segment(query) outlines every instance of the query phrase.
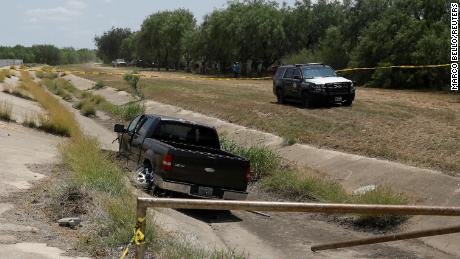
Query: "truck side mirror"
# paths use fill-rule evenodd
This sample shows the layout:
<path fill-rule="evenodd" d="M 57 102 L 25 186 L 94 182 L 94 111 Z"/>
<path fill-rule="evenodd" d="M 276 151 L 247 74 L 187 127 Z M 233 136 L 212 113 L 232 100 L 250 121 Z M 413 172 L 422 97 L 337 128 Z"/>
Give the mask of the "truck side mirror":
<path fill-rule="evenodd" d="M 301 76 L 297 75 L 295 75 L 294 78 L 296 80 L 301 80 Z"/>
<path fill-rule="evenodd" d="M 119 133 L 124 133 L 126 132 L 126 128 L 125 130 L 124 125 L 120 124 L 115 124 L 114 127 L 114 132 Z"/>

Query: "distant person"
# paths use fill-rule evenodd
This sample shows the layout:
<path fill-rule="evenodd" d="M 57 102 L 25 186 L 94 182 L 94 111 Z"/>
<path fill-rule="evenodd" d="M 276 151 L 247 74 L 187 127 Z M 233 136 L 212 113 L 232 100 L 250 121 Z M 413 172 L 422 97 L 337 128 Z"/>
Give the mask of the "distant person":
<path fill-rule="evenodd" d="M 241 67 L 239 62 L 234 62 L 233 66 L 232 67 L 232 68 L 234 75 L 235 78 L 238 78 L 241 72 Z"/>

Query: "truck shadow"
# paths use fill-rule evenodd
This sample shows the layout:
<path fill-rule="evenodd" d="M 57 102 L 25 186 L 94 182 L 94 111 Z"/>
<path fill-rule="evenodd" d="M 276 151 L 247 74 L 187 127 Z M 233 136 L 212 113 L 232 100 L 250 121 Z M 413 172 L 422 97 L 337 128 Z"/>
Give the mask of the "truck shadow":
<path fill-rule="evenodd" d="M 290 101 L 286 101 L 282 104 L 279 103 L 275 101 L 269 102 L 272 104 L 283 106 L 289 106 L 294 107 L 300 109 L 330 109 L 334 107 L 340 107 L 343 105 L 337 104 L 331 104 L 323 102 L 317 103 L 315 103 L 312 107 L 308 108 L 304 107 L 300 102 L 292 101 L 288 100 Z"/>
<path fill-rule="evenodd" d="M 243 220 L 242 219 L 234 215 L 231 211 L 227 210 L 211 210 L 191 209 L 176 209 L 177 211 L 195 219 L 202 221 L 208 224 L 213 223 L 225 223 L 240 222 Z"/>

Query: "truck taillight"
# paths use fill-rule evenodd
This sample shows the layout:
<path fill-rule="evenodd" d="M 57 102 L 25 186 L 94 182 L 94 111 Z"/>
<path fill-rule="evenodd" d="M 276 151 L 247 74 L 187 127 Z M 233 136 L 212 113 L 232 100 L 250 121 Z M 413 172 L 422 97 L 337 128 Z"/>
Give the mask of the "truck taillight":
<path fill-rule="evenodd" d="M 172 165 L 173 157 L 171 154 L 166 154 L 164 158 L 163 157 L 162 168 L 164 171 L 168 171 L 172 169 Z"/>
<path fill-rule="evenodd" d="M 245 175 L 245 179 L 246 183 L 249 183 L 251 179 L 251 169 L 249 164 L 246 169 Z"/>

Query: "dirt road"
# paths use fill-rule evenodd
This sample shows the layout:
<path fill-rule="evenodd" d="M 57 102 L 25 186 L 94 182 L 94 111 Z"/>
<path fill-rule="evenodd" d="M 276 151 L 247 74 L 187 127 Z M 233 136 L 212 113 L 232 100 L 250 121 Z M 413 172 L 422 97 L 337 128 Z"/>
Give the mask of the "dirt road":
<path fill-rule="evenodd" d="M 63 255 L 66 251 L 54 247 L 50 244 L 36 242 L 24 241 L 26 235 L 34 237 L 44 235 L 43 227 L 35 225 L 31 227 L 29 218 L 16 210 L 17 199 L 9 198 L 15 193 L 23 193 L 23 195 L 28 195 L 27 190 L 32 187 L 34 183 L 45 178 L 45 175 L 37 172 L 33 169 L 41 166 L 56 163 L 59 161 L 57 145 L 61 140 L 61 138 L 26 128 L 13 123 L 0 122 L 0 200 L 9 202 L 0 202 L 0 258 L 9 258 L 34 259 L 41 258 L 45 259 L 58 258 L 75 258 Z M 13 217 L 5 215 L 13 213 L 17 215 Z M 16 219 L 25 218 L 23 222 Z"/>
<path fill-rule="evenodd" d="M 370 235 L 343 228 L 334 223 L 327 223 L 323 217 L 315 215 L 272 213 L 272 217 L 266 218 L 246 212 L 216 212 L 178 211 L 165 209 L 155 215 L 159 226 L 170 232 L 178 233 L 187 240 L 204 247 L 215 248 L 232 248 L 238 251 L 244 251 L 252 258 L 374 258 L 455 258 L 453 256 L 437 250 L 423 244 L 419 241 L 400 242 L 389 245 L 379 245 L 327 252 L 313 253 L 309 250 L 310 245 L 333 240 L 345 240 Z M 204 115 L 183 110 L 179 108 L 150 101 L 146 103 L 147 111 L 205 122 L 216 127 L 221 131 L 225 130 L 238 140 L 246 140 L 259 141 L 264 144 L 268 144 L 275 148 L 280 147 L 280 138 L 269 134 L 260 132 L 224 122 Z M 256 193 L 249 199 L 261 199 Z M 324 157 L 324 161 L 331 159 L 331 155 Z M 343 160 L 343 164 L 347 164 L 348 160 Z"/>

